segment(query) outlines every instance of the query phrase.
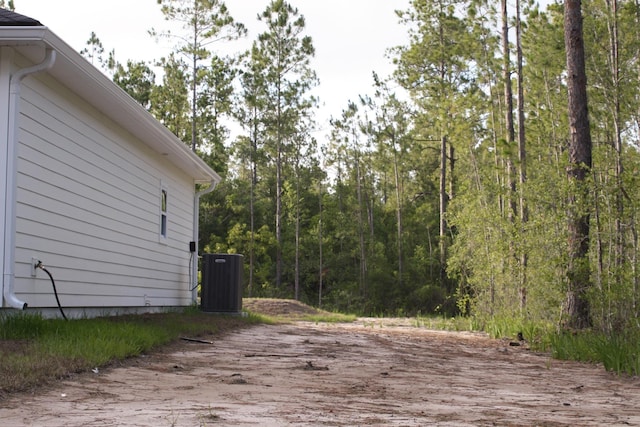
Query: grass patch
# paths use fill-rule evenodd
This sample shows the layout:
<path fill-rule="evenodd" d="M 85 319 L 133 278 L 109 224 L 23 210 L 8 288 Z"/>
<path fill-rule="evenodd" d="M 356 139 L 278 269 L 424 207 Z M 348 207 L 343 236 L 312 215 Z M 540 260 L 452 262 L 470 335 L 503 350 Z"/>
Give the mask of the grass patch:
<path fill-rule="evenodd" d="M 527 341 L 531 349 L 537 351 L 549 352 L 551 345 L 551 338 L 555 332 L 556 328 L 551 322 L 534 322 L 520 318 L 502 317 L 494 317 L 484 321 L 476 320 L 480 328 L 488 333 L 490 337 L 497 339 L 507 338 L 516 339 L 520 332 L 523 336 Z"/>
<path fill-rule="evenodd" d="M 234 316 L 215 316 L 192 309 L 170 313 L 135 315 L 103 318 L 63 320 L 59 319 L 44 319 L 38 314 L 22 314 L 0 317 L 0 378 L 4 379 L 0 385 L 0 397 L 6 393 L 26 390 L 37 385 L 141 354 L 157 348 L 183 336 L 196 337 L 220 333 L 247 325 L 264 322 L 262 317 L 251 315 L 246 317 Z"/>
<path fill-rule="evenodd" d="M 335 313 L 326 312 L 326 313 L 315 314 L 307 315 L 302 316 L 302 320 L 311 322 L 320 323 L 351 323 L 357 320 L 357 316 L 349 314 Z"/>
<path fill-rule="evenodd" d="M 289 323 L 299 321 L 304 321 L 318 323 L 349 323 L 354 322 L 358 316 L 338 313 L 322 312 L 311 314 L 261 314 L 248 311 L 253 316 L 260 319 L 262 323 L 269 324 L 276 324 Z"/>
<path fill-rule="evenodd" d="M 480 331 L 480 330 L 472 317 L 457 317 L 435 316 L 417 316 L 414 322 L 416 327 L 422 327 L 430 329 L 449 331 L 454 331 L 458 332 L 463 331 Z"/>
<path fill-rule="evenodd" d="M 494 338 L 513 337 L 520 331 L 528 341 L 532 350 L 550 352 L 553 358 L 561 360 L 569 360 L 593 363 L 601 363 L 607 371 L 633 376 L 640 375 L 640 330 L 629 330 L 621 333 L 608 335 L 590 330 L 574 332 L 558 331 L 556 326 L 550 323 L 537 323 L 514 319 L 493 318 L 486 323 L 486 330 Z"/>
<path fill-rule="evenodd" d="M 632 376 L 640 375 L 640 331 L 635 331 L 611 335 L 607 335 L 590 331 L 574 333 L 564 332 L 551 336 L 551 348 L 552 356 L 558 359 L 580 361 L 594 363 L 602 363 L 605 369 L 620 374 L 626 374 Z"/>

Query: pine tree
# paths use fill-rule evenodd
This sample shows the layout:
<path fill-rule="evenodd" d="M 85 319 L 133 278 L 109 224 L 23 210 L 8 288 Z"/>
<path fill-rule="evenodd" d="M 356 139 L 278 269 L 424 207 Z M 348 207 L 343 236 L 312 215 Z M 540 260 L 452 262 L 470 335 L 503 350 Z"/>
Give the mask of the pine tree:
<path fill-rule="evenodd" d="M 234 21 L 223 1 L 219 0 L 157 0 L 165 19 L 182 24 L 183 34 L 174 34 L 169 31 L 160 33 L 153 29 L 149 32 L 152 36 L 170 38 L 177 41 L 175 52 L 185 56 L 188 62 L 190 80 L 191 136 L 191 147 L 194 153 L 200 144 L 198 132 L 198 122 L 201 118 L 199 109 L 198 100 L 201 85 L 205 74 L 202 62 L 210 58 L 211 54 L 209 47 L 212 43 L 223 40 L 232 40 L 246 35 L 246 30 L 242 24 Z"/>
<path fill-rule="evenodd" d="M 440 224 L 439 229 L 440 281 L 443 288 L 448 287 L 446 269 L 449 240 L 446 220 L 448 203 L 453 194 L 453 183 L 455 179 L 451 170 L 455 159 L 453 155 L 454 142 L 451 138 L 457 112 L 465 109 L 459 105 L 467 92 L 474 90 L 470 60 L 476 47 L 480 47 L 470 35 L 470 29 L 457 11 L 457 7 L 466 3 L 460 0 L 415 0 L 411 2 L 412 9 L 401 14 L 403 20 L 410 28 L 410 45 L 395 50 L 397 68 L 395 76 L 403 87 L 407 89 L 415 102 L 419 112 L 423 116 L 417 125 L 418 139 L 426 141 L 438 141 L 440 154 L 439 185 Z M 451 184 L 447 193 L 447 181 Z"/>
<path fill-rule="evenodd" d="M 581 0 L 565 0 L 565 44 L 566 48 L 570 130 L 568 178 L 573 185 L 569 201 L 569 215 L 568 222 L 569 238 L 568 257 L 569 261 L 568 272 L 568 286 L 563 312 L 564 316 L 563 323 L 566 328 L 581 329 L 591 326 L 592 323 L 588 293 L 591 286 L 588 254 L 589 250 L 589 226 L 590 216 L 587 204 L 588 192 L 587 181 L 592 165 L 592 144 L 589 125 L 584 45 L 581 6 Z"/>
<path fill-rule="evenodd" d="M 116 65 L 113 77 L 113 81 L 124 90 L 141 105 L 147 109 L 151 108 L 151 96 L 155 89 L 155 74 L 145 62 L 140 61 L 136 62 L 128 59 L 126 67 L 119 63 Z"/>
<path fill-rule="evenodd" d="M 162 58 L 157 65 L 163 68 L 163 74 L 162 83 L 155 87 L 150 96 L 150 112 L 173 133 L 184 142 L 188 144 L 190 142 L 189 107 L 187 80 L 185 73 L 185 64 L 172 54 L 167 58 Z"/>
<path fill-rule="evenodd" d="M 311 58 L 315 52 L 311 37 L 304 35 L 305 19 L 299 12 L 284 0 L 273 0 L 258 17 L 267 27 L 266 31 L 260 34 L 252 50 L 252 60 L 256 62 L 262 70 L 263 87 L 266 99 L 264 117 L 266 140 L 265 147 L 275 167 L 275 207 L 276 263 L 275 286 L 279 289 L 282 283 L 283 261 L 283 203 L 285 162 L 294 140 L 299 131 L 300 120 L 317 102 L 308 92 L 317 84 L 317 79 L 313 70 L 309 66 Z"/>

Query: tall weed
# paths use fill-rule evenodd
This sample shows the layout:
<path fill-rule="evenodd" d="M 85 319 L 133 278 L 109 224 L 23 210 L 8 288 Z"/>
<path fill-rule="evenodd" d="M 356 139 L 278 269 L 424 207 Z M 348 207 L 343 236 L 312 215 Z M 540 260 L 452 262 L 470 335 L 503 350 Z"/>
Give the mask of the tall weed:
<path fill-rule="evenodd" d="M 551 341 L 552 357 L 564 360 L 573 360 L 594 363 L 602 363 L 605 369 L 619 374 L 640 375 L 640 332 L 636 331 L 610 335 L 588 331 L 589 332 L 571 333 L 565 332 L 553 335 Z"/>
<path fill-rule="evenodd" d="M 0 340 L 16 340 L 33 339 L 45 333 L 49 326 L 49 323 L 38 314 L 20 313 L 13 315 L 6 315 L 0 316 Z"/>

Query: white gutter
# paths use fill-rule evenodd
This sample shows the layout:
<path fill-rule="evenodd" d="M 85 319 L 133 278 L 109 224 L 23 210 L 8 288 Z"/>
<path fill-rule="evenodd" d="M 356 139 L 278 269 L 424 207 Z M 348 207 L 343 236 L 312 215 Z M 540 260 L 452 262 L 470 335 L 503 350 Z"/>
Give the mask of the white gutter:
<path fill-rule="evenodd" d="M 0 26 L 0 47 L 11 47 L 33 63 L 41 61 L 42 48 L 50 48 L 56 51 L 56 59 L 55 64 L 48 74 L 59 83 L 66 87 L 107 117 L 137 138 L 156 153 L 164 155 L 174 165 L 194 178 L 197 183 L 207 184 L 213 179 L 221 179 L 207 164 L 176 136 L 108 77 L 64 41 L 46 27 L 18 26 L 4 27 Z M 4 133 L 4 128 L 0 126 L 0 131 Z"/>
<path fill-rule="evenodd" d="M 210 180 L 210 186 L 201 191 L 196 193 L 194 197 L 193 228 L 193 240 L 195 243 L 195 252 L 193 255 L 193 261 L 191 267 L 191 278 L 192 282 L 190 288 L 192 291 L 192 303 L 197 303 L 198 267 L 199 253 L 198 249 L 199 233 L 199 208 L 201 196 L 208 194 L 214 190 L 219 182 L 219 180 Z"/>
<path fill-rule="evenodd" d="M 22 80 L 29 75 L 50 69 L 55 62 L 56 52 L 48 47 L 44 60 L 40 63 L 33 66 L 21 69 L 12 74 L 10 80 L 9 106 L 7 140 L 7 157 L 6 180 L 4 238 L 4 269 L 3 273 L 4 283 L 3 293 L 5 302 L 11 307 L 18 309 L 23 309 L 27 308 L 27 303 L 18 299 L 14 293 L 14 280 L 16 227 L 17 183 L 18 137 L 20 92 Z"/>

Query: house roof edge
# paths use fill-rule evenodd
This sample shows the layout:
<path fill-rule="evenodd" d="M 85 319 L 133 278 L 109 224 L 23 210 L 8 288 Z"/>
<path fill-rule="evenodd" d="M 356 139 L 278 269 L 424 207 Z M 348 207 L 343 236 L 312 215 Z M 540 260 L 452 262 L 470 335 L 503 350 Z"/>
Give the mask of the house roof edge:
<path fill-rule="evenodd" d="M 0 26 L 0 46 L 11 46 L 35 62 L 40 62 L 47 47 L 57 51 L 57 60 L 49 73 L 59 81 L 155 151 L 168 157 L 171 162 L 192 177 L 196 183 L 220 182 L 221 178 L 215 171 L 175 135 L 110 79 L 54 33 L 47 26 Z"/>

